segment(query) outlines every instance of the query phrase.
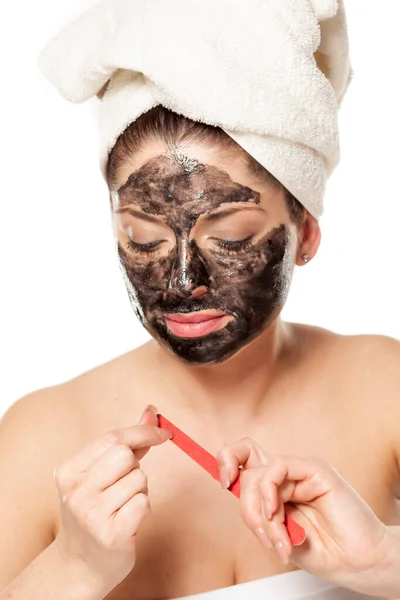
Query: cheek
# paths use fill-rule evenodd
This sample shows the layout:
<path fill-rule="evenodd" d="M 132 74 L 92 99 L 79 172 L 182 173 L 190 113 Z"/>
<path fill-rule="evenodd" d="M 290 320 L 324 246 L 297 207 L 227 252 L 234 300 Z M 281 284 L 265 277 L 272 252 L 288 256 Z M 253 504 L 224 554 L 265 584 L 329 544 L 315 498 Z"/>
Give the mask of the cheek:
<path fill-rule="evenodd" d="M 285 227 L 281 227 L 276 230 L 265 239 L 260 241 L 253 249 L 240 256 L 224 256 L 218 255 L 210 256 L 208 261 L 212 276 L 213 288 L 223 297 L 228 295 L 232 297 L 245 296 L 249 298 L 265 297 L 265 294 L 281 296 L 291 278 L 294 264 L 291 251 L 292 245 L 291 239 Z"/>
<path fill-rule="evenodd" d="M 210 261 L 209 259 L 210 269 L 214 272 L 216 277 L 225 279 L 229 278 L 229 282 L 244 283 L 250 279 L 260 276 L 268 264 L 268 252 L 258 249 L 247 253 L 242 256 L 228 256 L 214 255 Z"/>
<path fill-rule="evenodd" d="M 268 243 L 247 252 L 242 256 L 226 256 L 214 255 L 208 259 L 209 267 L 215 281 L 219 283 L 224 283 L 231 287 L 237 285 L 252 284 L 258 282 L 270 283 L 268 275 L 273 266 L 283 258 L 284 253 L 284 249 L 276 256 L 271 256 L 271 251 Z"/>
<path fill-rule="evenodd" d="M 273 285 L 273 281 L 269 273 L 268 261 L 265 253 L 259 251 L 238 259 L 220 259 L 215 267 L 211 278 L 214 296 L 225 306 L 230 307 L 236 312 L 246 306 L 249 308 L 263 299 L 272 292 Z"/>
<path fill-rule="evenodd" d="M 170 275 L 173 257 L 164 257 L 156 260 L 142 259 L 134 257 L 126 252 L 119 246 L 118 250 L 119 257 L 129 279 L 136 289 L 145 293 L 147 290 L 156 289 L 165 289 Z"/>

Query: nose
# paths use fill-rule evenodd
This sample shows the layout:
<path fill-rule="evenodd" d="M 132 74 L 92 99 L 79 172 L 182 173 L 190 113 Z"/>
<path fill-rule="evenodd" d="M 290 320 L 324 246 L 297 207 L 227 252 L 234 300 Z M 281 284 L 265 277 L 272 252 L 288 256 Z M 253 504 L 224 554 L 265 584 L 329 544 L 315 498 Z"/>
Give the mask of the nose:
<path fill-rule="evenodd" d="M 199 286 L 194 289 L 190 289 L 186 290 L 169 287 L 169 291 L 183 299 L 188 300 L 200 299 L 204 297 L 208 292 L 208 288 L 205 286 Z"/>
<path fill-rule="evenodd" d="M 209 287 L 209 277 L 206 266 L 200 254 L 199 250 L 195 244 L 191 245 L 187 240 L 181 240 L 178 244 L 178 250 L 176 258 L 172 267 L 168 287 L 170 291 L 182 298 L 189 299 L 199 299 L 203 297 L 207 294 Z"/>

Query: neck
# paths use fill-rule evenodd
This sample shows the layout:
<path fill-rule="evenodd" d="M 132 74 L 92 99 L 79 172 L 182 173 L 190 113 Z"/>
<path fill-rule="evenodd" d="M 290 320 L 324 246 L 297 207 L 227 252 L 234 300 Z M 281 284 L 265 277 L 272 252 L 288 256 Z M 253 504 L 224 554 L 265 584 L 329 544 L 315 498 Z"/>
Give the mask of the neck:
<path fill-rule="evenodd" d="M 262 335 L 227 361 L 219 364 L 192 366 L 182 362 L 162 346 L 157 346 L 157 362 L 160 375 L 165 383 L 167 395 L 187 411 L 194 412 L 199 416 L 217 421 L 222 420 L 226 423 L 232 413 L 236 422 L 240 418 L 252 421 L 260 414 L 268 403 L 268 393 L 274 381 L 285 368 L 285 361 L 292 346 L 292 335 L 290 326 L 278 318 Z"/>

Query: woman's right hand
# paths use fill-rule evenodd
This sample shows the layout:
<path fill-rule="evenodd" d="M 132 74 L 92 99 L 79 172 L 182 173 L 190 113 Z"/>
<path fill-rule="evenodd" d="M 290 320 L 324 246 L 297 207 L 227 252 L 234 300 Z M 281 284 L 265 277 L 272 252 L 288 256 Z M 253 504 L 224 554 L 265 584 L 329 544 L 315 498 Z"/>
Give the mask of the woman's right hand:
<path fill-rule="evenodd" d="M 136 426 L 112 431 L 90 443 L 74 456 L 55 469 L 54 476 L 58 492 L 61 511 L 61 527 L 54 544 L 64 564 L 79 567 L 80 572 L 87 573 L 89 581 L 95 580 L 107 594 L 127 576 L 135 564 L 136 552 L 136 534 L 139 527 L 150 511 L 146 475 L 140 468 L 139 462 L 152 446 L 158 445 L 172 437 L 171 432 L 158 428 L 157 409 L 151 405 L 145 411 Z"/>

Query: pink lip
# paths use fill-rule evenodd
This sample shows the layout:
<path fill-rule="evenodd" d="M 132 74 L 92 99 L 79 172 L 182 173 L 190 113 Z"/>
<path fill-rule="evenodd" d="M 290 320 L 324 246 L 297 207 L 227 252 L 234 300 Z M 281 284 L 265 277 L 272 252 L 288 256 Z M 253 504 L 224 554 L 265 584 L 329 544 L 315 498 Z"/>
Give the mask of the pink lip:
<path fill-rule="evenodd" d="M 180 314 L 169 314 L 165 316 L 166 323 L 169 330 L 175 335 L 179 337 L 190 338 L 202 337 L 223 328 L 230 320 L 230 316 L 224 313 L 212 309 L 194 313 Z"/>

